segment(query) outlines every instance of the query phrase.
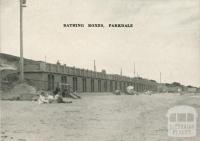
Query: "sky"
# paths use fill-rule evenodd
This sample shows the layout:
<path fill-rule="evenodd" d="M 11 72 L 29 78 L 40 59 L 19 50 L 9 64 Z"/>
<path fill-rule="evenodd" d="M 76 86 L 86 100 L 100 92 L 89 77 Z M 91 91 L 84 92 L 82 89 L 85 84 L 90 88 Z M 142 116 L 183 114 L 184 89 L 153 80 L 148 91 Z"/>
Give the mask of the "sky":
<path fill-rule="evenodd" d="M 134 77 L 134 62 L 135 64 L 135 69 L 138 75 L 144 78 L 155 80 L 159 82 L 161 73 L 163 83 L 179 82 L 186 85 L 200 86 L 200 0 L 27 0 L 27 7 L 23 8 L 24 46 L 24 57 L 31 59 L 44 61 L 46 55 L 46 61 L 52 63 L 56 63 L 58 59 L 62 64 L 93 70 L 93 60 L 96 60 L 97 71 L 104 69 L 109 73 L 120 74 L 121 67 L 124 75 Z M 0 52 L 19 56 L 19 0 L 0 0 Z M 62 24 L 133 24 L 133 28 L 64 28 Z"/>

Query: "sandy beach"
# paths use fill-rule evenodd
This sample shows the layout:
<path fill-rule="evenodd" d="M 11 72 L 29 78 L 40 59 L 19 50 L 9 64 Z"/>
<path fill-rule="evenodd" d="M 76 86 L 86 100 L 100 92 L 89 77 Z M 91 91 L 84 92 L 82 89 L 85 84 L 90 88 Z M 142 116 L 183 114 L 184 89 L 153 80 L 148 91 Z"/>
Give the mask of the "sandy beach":
<path fill-rule="evenodd" d="M 168 137 L 167 123 L 167 119 L 166 115 L 169 108 L 180 105 L 188 105 L 194 107 L 200 116 L 200 97 L 190 96 L 182 96 L 174 94 L 167 94 L 141 95 L 137 96 L 127 95 L 120 95 L 118 96 L 106 93 L 98 94 L 82 94 L 82 99 L 78 100 L 72 100 L 71 104 L 64 103 L 60 104 L 43 104 L 39 105 L 37 102 L 25 101 L 1 101 L 1 140 L 4 141 L 196 141 L 200 140 L 200 118 L 197 119 L 197 136 L 188 138 L 178 138 Z"/>

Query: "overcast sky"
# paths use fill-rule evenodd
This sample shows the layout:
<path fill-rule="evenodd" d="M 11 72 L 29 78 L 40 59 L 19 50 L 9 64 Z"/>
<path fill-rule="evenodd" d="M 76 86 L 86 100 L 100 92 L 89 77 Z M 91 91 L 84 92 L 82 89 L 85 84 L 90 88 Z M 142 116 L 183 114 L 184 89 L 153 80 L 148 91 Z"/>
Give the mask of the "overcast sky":
<path fill-rule="evenodd" d="M 120 68 L 123 68 L 123 75 L 133 76 L 134 67 L 133 66 L 135 61 L 136 71 L 142 77 L 159 81 L 159 73 L 162 72 L 162 82 L 179 82 L 186 85 L 200 86 L 200 0 L 27 0 L 27 6 L 24 10 L 24 57 L 37 60 L 44 60 L 46 55 L 47 62 L 55 63 L 58 59 L 63 64 L 88 69 L 93 69 L 93 60 L 96 60 L 97 70 L 106 69 L 108 73 L 120 74 Z M 2 52 L 19 56 L 19 0 L 0 0 L 1 25 L 0 34 L 0 46 Z M 76 23 L 81 23 L 85 24 L 92 23 L 101 23 L 106 25 L 110 23 L 129 23 L 133 24 L 134 28 L 122 28 L 118 29 L 104 28 L 63 28 L 63 23 L 67 24 Z"/>

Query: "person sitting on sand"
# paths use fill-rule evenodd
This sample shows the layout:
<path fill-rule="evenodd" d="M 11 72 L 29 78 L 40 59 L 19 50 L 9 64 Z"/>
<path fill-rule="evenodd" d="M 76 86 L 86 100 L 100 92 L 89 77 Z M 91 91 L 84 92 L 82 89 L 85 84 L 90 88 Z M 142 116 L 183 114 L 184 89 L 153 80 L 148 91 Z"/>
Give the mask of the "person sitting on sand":
<path fill-rule="evenodd" d="M 48 103 L 51 103 L 55 100 L 54 95 L 48 93 L 47 95 Z"/>
<path fill-rule="evenodd" d="M 56 87 L 55 91 L 53 92 L 54 96 L 60 92 L 61 91 L 59 87 Z"/>
<path fill-rule="evenodd" d="M 61 94 L 59 93 L 58 92 L 55 96 L 55 101 L 58 103 L 65 103 L 63 100 L 63 98 Z"/>
<path fill-rule="evenodd" d="M 40 104 L 45 103 L 49 103 L 49 101 L 46 96 L 44 92 L 40 92 L 42 93 L 39 95 L 38 103 Z"/>

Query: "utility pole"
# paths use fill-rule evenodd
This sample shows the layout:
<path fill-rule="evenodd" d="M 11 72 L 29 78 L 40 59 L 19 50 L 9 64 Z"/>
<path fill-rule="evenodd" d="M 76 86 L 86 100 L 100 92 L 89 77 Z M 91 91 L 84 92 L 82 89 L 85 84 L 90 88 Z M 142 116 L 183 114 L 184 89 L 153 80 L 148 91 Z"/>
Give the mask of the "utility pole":
<path fill-rule="evenodd" d="M 160 74 L 160 84 L 162 79 L 161 80 L 162 75 L 161 77 L 161 71 Z"/>
<path fill-rule="evenodd" d="M 45 65 L 46 63 L 46 55 L 45 57 Z"/>
<path fill-rule="evenodd" d="M 135 65 L 135 61 L 134 64 L 134 78 L 136 75 Z"/>
<path fill-rule="evenodd" d="M 94 72 L 96 72 L 96 64 L 94 59 Z"/>
<path fill-rule="evenodd" d="M 122 69 L 121 67 L 120 74 L 122 77 Z"/>
<path fill-rule="evenodd" d="M 26 7 L 25 3 L 26 5 L 26 0 L 20 0 L 20 81 L 23 82 L 24 80 L 24 65 L 23 50 L 23 8 Z"/>

